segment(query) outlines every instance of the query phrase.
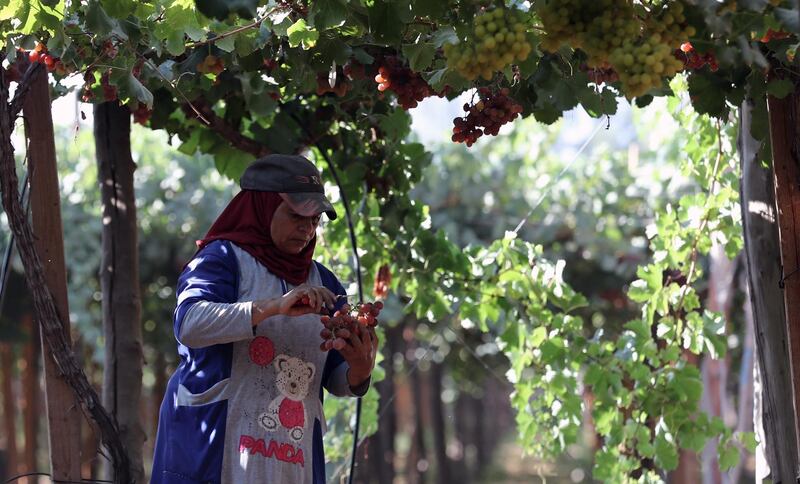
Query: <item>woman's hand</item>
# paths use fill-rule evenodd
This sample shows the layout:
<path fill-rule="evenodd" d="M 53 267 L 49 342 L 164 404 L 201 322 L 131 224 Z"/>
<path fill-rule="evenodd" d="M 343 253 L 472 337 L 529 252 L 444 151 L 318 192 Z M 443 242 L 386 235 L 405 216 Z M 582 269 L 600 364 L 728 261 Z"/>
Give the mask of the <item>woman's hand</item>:
<path fill-rule="evenodd" d="M 324 287 L 320 286 L 311 286 L 304 284 L 291 290 L 279 299 L 278 308 L 278 314 L 290 316 L 299 316 L 312 313 L 317 314 L 321 313 L 323 306 L 327 309 L 332 309 L 336 301 L 336 297 L 331 291 Z"/>
<path fill-rule="evenodd" d="M 347 376 L 350 387 L 357 387 L 366 381 L 370 376 L 375 364 L 378 347 L 378 338 L 374 329 L 360 324 L 356 324 L 353 333 L 347 329 L 340 329 L 336 330 L 334 343 L 340 341 L 344 344 L 334 344 L 334 348 L 340 352 L 350 366 Z M 326 340 L 331 338 L 331 331 L 327 328 L 322 330 L 321 337 Z"/>
<path fill-rule="evenodd" d="M 253 302 L 252 315 L 252 323 L 254 327 L 265 319 L 275 315 L 298 316 L 309 314 L 320 314 L 323 308 L 333 308 L 337 297 L 326 287 L 303 284 L 293 289 L 279 298 L 257 301 Z"/>

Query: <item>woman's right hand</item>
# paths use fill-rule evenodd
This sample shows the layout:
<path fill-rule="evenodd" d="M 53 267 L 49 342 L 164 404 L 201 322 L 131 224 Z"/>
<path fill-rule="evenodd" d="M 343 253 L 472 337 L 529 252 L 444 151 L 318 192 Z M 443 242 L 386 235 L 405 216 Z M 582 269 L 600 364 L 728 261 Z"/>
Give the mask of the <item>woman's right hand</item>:
<path fill-rule="evenodd" d="M 293 289 L 281 297 L 253 302 L 251 322 L 254 327 L 265 319 L 275 315 L 298 316 L 309 314 L 320 314 L 323 307 L 331 309 L 335 306 L 336 296 L 325 287 L 303 284 Z"/>
<path fill-rule="evenodd" d="M 281 297 L 278 304 L 278 314 L 290 316 L 299 316 L 312 313 L 315 314 L 321 314 L 323 307 L 332 310 L 336 302 L 336 296 L 329 290 L 322 286 L 312 286 L 304 284 L 293 289 Z"/>

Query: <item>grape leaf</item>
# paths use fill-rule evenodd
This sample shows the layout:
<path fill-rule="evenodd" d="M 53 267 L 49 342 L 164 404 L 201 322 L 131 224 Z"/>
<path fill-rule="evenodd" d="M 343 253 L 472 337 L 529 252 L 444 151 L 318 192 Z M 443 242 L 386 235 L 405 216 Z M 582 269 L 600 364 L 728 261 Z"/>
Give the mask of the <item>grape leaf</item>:
<path fill-rule="evenodd" d="M 347 18 L 348 11 L 345 0 L 317 0 L 312 3 L 311 13 L 312 23 L 315 28 L 319 31 L 341 26 Z"/>
<path fill-rule="evenodd" d="M 426 43 L 420 43 L 416 44 L 405 44 L 402 48 L 403 55 L 408 59 L 409 67 L 414 71 L 419 72 L 428 68 L 431 64 L 434 58 L 436 51 L 434 44 Z"/>
<path fill-rule="evenodd" d="M 315 46 L 320 34 L 314 28 L 307 25 L 304 19 L 299 19 L 287 29 L 290 47 L 296 47 L 300 45 L 305 49 L 309 49 Z"/>

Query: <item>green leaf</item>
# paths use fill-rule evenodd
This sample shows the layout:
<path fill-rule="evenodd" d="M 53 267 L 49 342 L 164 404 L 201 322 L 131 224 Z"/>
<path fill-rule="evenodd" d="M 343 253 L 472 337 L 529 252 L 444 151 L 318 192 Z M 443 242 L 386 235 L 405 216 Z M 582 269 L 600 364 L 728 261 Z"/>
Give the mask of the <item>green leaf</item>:
<path fill-rule="evenodd" d="M 345 0 L 315 0 L 312 4 L 312 9 L 311 11 L 314 27 L 319 31 L 341 26 L 347 18 L 348 11 Z"/>
<path fill-rule="evenodd" d="M 655 445 L 655 458 L 657 465 L 665 470 L 672 470 L 678 467 L 678 452 L 675 444 L 667 439 L 663 431 L 656 436 Z"/>
<path fill-rule="evenodd" d="M 218 48 L 226 52 L 231 53 L 235 48 L 235 43 L 238 36 L 232 35 L 219 40 L 214 43 Z"/>
<path fill-rule="evenodd" d="M 402 50 L 403 54 L 409 62 L 409 67 L 414 71 L 419 72 L 427 69 L 433 61 L 436 51 L 434 44 L 424 43 L 417 44 L 409 44 L 403 45 Z"/>
<path fill-rule="evenodd" d="M 442 48 L 446 44 L 455 44 L 459 43 L 459 39 L 454 27 L 448 26 L 440 29 L 433 33 L 432 36 L 431 41 L 436 48 Z"/>
<path fill-rule="evenodd" d="M 102 0 L 101 3 L 107 14 L 115 18 L 124 18 L 136 9 L 136 2 L 133 0 Z"/>
<path fill-rule="evenodd" d="M 315 45 L 319 37 L 319 32 L 306 24 L 305 20 L 301 18 L 291 25 L 287 30 L 290 47 L 296 47 L 302 44 L 303 49 L 310 49 Z"/>
<path fill-rule="evenodd" d="M 720 444 L 718 447 L 718 457 L 720 469 L 726 471 L 734 467 L 739 463 L 740 457 L 740 450 L 732 443 L 730 442 L 724 445 Z"/>
<path fill-rule="evenodd" d="M 444 16 L 448 9 L 448 3 L 441 0 L 413 0 L 412 7 L 414 15 L 423 17 L 438 18 Z"/>
<path fill-rule="evenodd" d="M 532 333 L 530 337 L 530 343 L 533 348 L 537 348 L 544 342 L 547 337 L 547 330 L 544 326 L 540 326 L 535 328 Z"/>
<path fill-rule="evenodd" d="M 148 108 L 152 109 L 153 105 L 153 95 L 136 77 L 129 73 L 127 80 L 128 84 L 127 88 L 131 96 L 147 106 Z"/>
<path fill-rule="evenodd" d="M 409 5 L 404 2 L 390 3 L 380 0 L 374 0 L 374 3 L 368 9 L 369 30 L 373 37 L 378 41 L 388 44 L 399 44 L 402 38 L 402 34 L 404 26 L 400 14 L 403 8 Z"/>
<path fill-rule="evenodd" d="M 747 450 L 751 454 L 755 453 L 758 443 L 756 436 L 754 432 L 737 432 L 737 438 Z"/>
<path fill-rule="evenodd" d="M 112 33 L 123 40 L 127 40 L 128 36 L 120 27 L 118 22 L 110 17 L 108 15 L 99 3 L 95 1 L 88 4 L 86 12 L 86 24 L 89 30 L 98 35 L 102 36 L 106 36 Z"/>
<path fill-rule="evenodd" d="M 725 80 L 716 76 L 699 71 L 695 71 L 688 77 L 688 83 L 690 98 L 693 106 L 698 113 L 703 114 L 708 114 L 714 117 L 721 118 L 727 111 L 727 107 L 725 101 L 726 92 L 730 89 L 730 84 Z"/>
<path fill-rule="evenodd" d="M 204 15 L 210 18 L 214 18 L 225 21 L 230 15 L 235 14 L 245 19 L 253 19 L 256 14 L 256 9 L 258 5 L 258 0 L 196 0 L 196 8 Z"/>
<path fill-rule="evenodd" d="M 772 79 L 767 85 L 767 93 L 779 99 L 781 99 L 785 97 L 794 91 L 794 84 L 791 80 L 785 79 Z"/>

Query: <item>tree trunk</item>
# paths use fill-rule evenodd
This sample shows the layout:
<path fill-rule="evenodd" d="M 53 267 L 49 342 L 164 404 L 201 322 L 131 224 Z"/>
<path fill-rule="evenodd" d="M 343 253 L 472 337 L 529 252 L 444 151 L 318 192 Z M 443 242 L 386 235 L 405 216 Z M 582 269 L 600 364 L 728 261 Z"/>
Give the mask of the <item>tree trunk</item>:
<path fill-rule="evenodd" d="M 156 351 L 153 365 L 154 379 L 154 383 L 150 400 L 150 438 L 148 441 L 147 450 L 150 455 L 154 452 L 155 440 L 157 431 L 160 407 L 165 394 L 168 378 L 166 360 L 162 351 Z"/>
<path fill-rule="evenodd" d="M 425 427 L 422 413 L 423 407 L 422 384 L 422 380 L 419 368 L 410 375 L 410 386 L 413 398 L 414 418 L 414 424 L 412 442 L 412 450 L 409 454 L 408 465 L 407 464 L 409 480 L 412 484 L 423 484 L 426 480 L 425 475 L 428 468 L 428 462 L 425 441 Z"/>
<path fill-rule="evenodd" d="M 38 371 L 40 356 L 39 329 L 34 323 L 31 314 L 26 314 L 21 321 L 29 336 L 24 349 L 24 367 L 21 373 L 21 379 L 23 383 L 23 400 L 22 409 L 25 444 L 20 473 L 37 472 L 42 471 L 37 466 L 36 456 L 38 449 L 38 424 L 41 420 L 39 398 L 40 388 Z M 34 483 L 34 478 L 28 478 L 28 483 Z"/>
<path fill-rule="evenodd" d="M 443 364 L 432 361 L 430 370 L 428 373 L 430 385 L 429 399 L 431 412 L 432 421 L 431 430 L 433 435 L 434 455 L 436 460 L 437 478 L 437 482 L 444 483 L 451 482 L 450 464 L 446 451 L 447 440 L 443 404 L 441 396 L 442 394 Z"/>
<path fill-rule="evenodd" d="M 31 211 L 31 222 L 36 238 L 34 242 L 36 249 L 42 260 L 45 282 L 54 300 L 64 336 L 71 343 L 67 289 L 67 281 L 60 204 L 60 194 L 55 151 L 54 132 L 47 76 L 41 73 L 33 82 L 23 105 L 26 137 L 29 141 L 27 154 L 30 161 Z M 81 410 L 72 390 L 47 350 L 43 364 L 48 427 L 50 466 L 53 480 L 80 481 L 80 434 Z M 37 344 L 48 347 L 43 334 Z"/>
<path fill-rule="evenodd" d="M 480 476 L 488 464 L 487 448 L 485 432 L 483 430 L 483 420 L 477 416 L 484 415 L 484 411 L 482 399 L 470 395 L 467 397 L 469 412 L 475 420 L 471 428 L 472 435 L 470 439 L 474 446 L 475 452 L 475 475 Z"/>
<path fill-rule="evenodd" d="M 115 416 L 119 426 L 120 436 L 130 460 L 132 479 L 137 482 L 144 482 L 144 474 L 142 453 L 145 435 L 140 414 L 143 355 L 142 351 L 141 312 L 138 269 L 138 241 L 133 176 L 135 165 L 131 156 L 130 139 L 130 111 L 114 101 L 94 105 L 94 131 L 103 210 L 102 257 L 100 277 L 102 293 L 103 328 L 105 337 L 105 358 L 103 386 L 103 405 Z"/>
<path fill-rule="evenodd" d="M 781 280 L 780 249 L 775 203 L 774 180 L 770 169 L 763 167 L 757 157 L 759 144 L 751 135 L 752 104 L 744 103 L 740 112 L 740 127 L 738 145 L 742 168 L 741 191 L 741 204 L 749 289 L 754 318 L 756 347 L 761 377 L 763 416 L 762 422 L 765 432 L 764 452 L 771 470 L 771 478 L 776 482 L 794 482 L 798 467 L 798 450 L 793 399 L 787 397 L 786 393 L 792 386 L 787 329 L 784 309 L 783 296 L 779 289 Z"/>
<path fill-rule="evenodd" d="M 680 449 L 679 454 L 679 461 L 678 466 L 669 476 L 669 482 L 672 484 L 694 484 L 702 481 L 702 474 L 700 462 L 696 452 L 686 449 Z M 699 357 L 687 350 L 683 350 L 683 357 L 687 362 L 695 366 L 699 365 L 698 364 Z"/>
<path fill-rule="evenodd" d="M 5 462 L 6 474 L 0 474 L 0 478 L 4 481 L 16 473 L 18 463 L 16 435 L 16 410 L 15 399 L 12 382 L 13 378 L 14 359 L 13 348 L 10 343 L 0 343 L 0 379 L 2 379 L 2 385 L 0 389 L 2 396 L 3 422 L 3 431 L 6 455 Z"/>
<path fill-rule="evenodd" d="M 382 460 L 383 464 L 381 476 L 382 483 L 391 484 L 395 478 L 395 462 L 396 452 L 395 441 L 398 431 L 397 403 L 394 397 L 398 391 L 394 366 L 394 354 L 402 354 L 403 349 L 402 342 L 402 326 L 388 327 L 385 333 L 386 341 L 385 349 L 387 357 L 384 364 L 387 377 L 380 388 L 382 402 L 386 402 L 386 406 L 380 418 L 379 423 L 383 440 L 384 452 Z"/>
<path fill-rule="evenodd" d="M 474 450 L 474 445 L 472 442 L 472 433 L 471 429 L 475 423 L 476 417 L 472 415 L 467 401 L 468 395 L 462 391 L 459 394 L 455 402 L 455 429 L 454 433 L 460 449 L 459 456 L 460 463 L 457 467 L 456 480 L 461 483 L 467 484 L 473 480 L 472 477 L 477 477 L 474 473 L 474 458 L 472 454 Z"/>
<path fill-rule="evenodd" d="M 732 406 L 728 397 L 727 388 L 727 381 L 729 370 L 729 358 L 716 359 L 706 356 L 701 363 L 701 367 L 703 382 L 703 395 L 700 407 L 710 416 L 720 417 L 723 421 L 727 421 L 726 416 L 732 414 Z M 712 311 L 719 312 L 727 323 L 730 313 L 730 307 L 732 300 L 735 264 L 727 258 L 723 248 L 716 243 L 712 248 L 710 254 L 709 287 L 706 307 Z M 723 476 L 719 468 L 717 457 L 716 443 L 712 441 L 708 443 L 702 453 L 703 482 L 709 484 L 722 484 Z"/>
<path fill-rule="evenodd" d="M 750 301 L 746 296 L 743 309 L 744 313 L 744 336 L 742 344 L 742 351 L 741 364 L 739 372 L 738 404 L 736 432 L 753 432 L 754 398 L 754 326 Z M 744 449 L 741 449 L 739 462 L 729 473 L 731 483 L 738 483 L 741 476 L 743 464 L 747 456 Z M 743 273 L 740 278 L 739 285 L 747 296 L 746 277 Z"/>

